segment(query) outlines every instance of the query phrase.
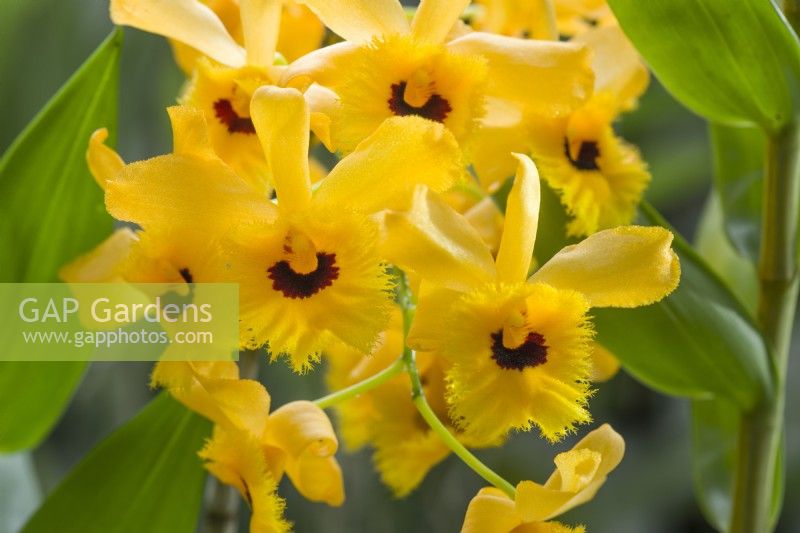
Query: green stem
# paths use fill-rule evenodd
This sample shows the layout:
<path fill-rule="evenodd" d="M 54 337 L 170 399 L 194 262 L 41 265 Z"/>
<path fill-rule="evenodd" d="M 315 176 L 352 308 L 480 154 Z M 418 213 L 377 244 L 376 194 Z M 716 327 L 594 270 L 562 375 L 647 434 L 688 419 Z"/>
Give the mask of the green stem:
<path fill-rule="evenodd" d="M 422 383 L 416 363 L 415 352 L 409 348 L 405 341 L 402 359 L 405 369 L 410 378 L 412 390 L 412 401 L 420 414 L 428 425 L 434 432 L 448 447 L 458 457 L 468 466 L 485 480 L 508 495 L 511 499 L 515 499 L 516 491 L 514 486 L 486 465 L 470 452 L 450 431 L 440 420 L 426 400 Z M 398 279 L 397 296 L 403 315 L 404 338 L 407 338 L 414 315 L 415 307 L 405 274 L 398 270 L 396 274 Z"/>
<path fill-rule="evenodd" d="M 774 379 L 773 393 L 764 398 L 749 412 L 742 416 L 739 434 L 737 467 L 731 533 L 767 532 L 772 529 L 773 492 L 776 481 L 776 464 L 783 437 L 785 397 L 785 383 L 789 351 L 798 293 L 797 260 L 797 226 L 800 213 L 800 165 L 798 140 L 800 132 L 797 125 L 791 125 L 768 140 L 764 178 L 761 246 L 758 269 L 759 277 L 759 297 L 757 318 L 770 352 Z"/>
<path fill-rule="evenodd" d="M 368 378 L 364 380 L 318 399 L 313 402 L 322 409 L 328 408 L 334 405 L 351 399 L 381 385 L 397 375 L 403 372 L 405 368 L 405 364 L 402 358 L 399 358 L 388 367 Z"/>
<path fill-rule="evenodd" d="M 481 461 L 466 448 L 449 430 L 436 415 L 426 400 L 421 381 L 416 365 L 414 352 L 406 347 L 403 358 L 406 365 L 406 370 L 411 378 L 412 388 L 412 401 L 423 418 L 434 432 L 450 449 L 456 455 L 468 466 L 485 480 L 508 495 L 511 499 L 515 498 L 516 492 L 515 487 Z"/>

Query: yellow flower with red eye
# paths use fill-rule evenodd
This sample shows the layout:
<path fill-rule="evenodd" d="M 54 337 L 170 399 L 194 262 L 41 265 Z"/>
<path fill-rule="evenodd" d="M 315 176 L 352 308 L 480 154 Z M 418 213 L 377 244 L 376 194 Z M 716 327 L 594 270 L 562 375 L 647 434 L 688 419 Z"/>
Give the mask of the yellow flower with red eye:
<path fill-rule="evenodd" d="M 529 116 L 530 130 L 522 136 L 527 140 L 515 149 L 532 152 L 543 178 L 560 196 L 562 202 L 573 219 L 567 227 L 568 234 L 575 236 L 588 235 L 597 231 L 631 222 L 644 191 L 650 180 L 650 175 L 637 150 L 617 137 L 612 128 L 613 121 L 623 112 L 635 108 L 649 81 L 648 71 L 638 54 L 611 17 L 600 26 L 568 33 L 577 35 L 569 42 L 585 45 L 591 52 L 591 64 L 595 77 L 593 93 L 583 104 L 569 114 L 556 117 Z M 532 22 L 554 21 L 550 2 L 534 2 L 521 4 L 504 0 L 483 0 L 474 22 L 482 30 L 503 33 L 524 31 L 531 33 Z M 514 172 L 507 159 L 495 157 L 496 146 L 504 142 L 502 128 L 485 129 L 473 151 L 474 166 L 484 188 L 490 191 Z M 594 20 L 608 9 L 604 2 L 565 1 L 555 3 L 555 12 L 561 21 L 567 19 Z M 534 38 L 552 39 L 556 36 L 549 24 L 535 31 Z"/>
<path fill-rule="evenodd" d="M 191 80 L 179 100 L 183 104 L 200 108 L 207 116 L 211 144 L 218 156 L 255 189 L 265 194 L 269 192 L 272 180 L 249 114 L 250 101 L 254 91 L 262 85 L 274 85 L 279 75 L 274 63 L 277 51 L 281 45 L 280 34 L 284 29 L 284 45 L 295 54 L 301 51 L 310 51 L 319 45 L 323 29 L 318 20 L 300 6 L 280 0 L 242 0 L 238 2 L 215 1 L 207 4 L 194 0 L 179 0 L 167 3 L 150 0 L 111 0 L 111 17 L 114 23 L 131 26 L 167 37 L 180 45 L 176 50 L 179 63 L 192 74 Z M 293 17 L 302 20 L 301 24 L 310 28 L 317 39 L 314 45 L 299 43 Z"/>
<path fill-rule="evenodd" d="M 282 516 L 283 502 L 276 492 L 281 477 L 286 474 L 301 494 L 310 500 L 340 506 L 344 500 L 342 473 L 335 456 L 339 445 L 329 420 L 323 411 L 310 402 L 302 401 L 291 402 L 270 413 L 270 398 L 265 388 L 257 381 L 239 378 L 238 366 L 233 362 L 161 362 L 156 365 L 152 378 L 152 385 L 165 387 L 180 402 L 215 423 L 212 437 L 199 453 L 209 471 L 220 480 L 237 488 L 252 510 L 251 531 L 288 531 L 289 526 Z"/>
<path fill-rule="evenodd" d="M 409 345 L 418 350 L 436 352 L 452 364 L 447 374 L 450 415 L 464 434 L 481 442 L 501 438 L 511 429 L 528 430 L 535 424 L 546 438 L 553 442 L 591 418 L 586 408 L 592 374 L 592 328 L 587 313 L 591 307 L 635 307 L 659 301 L 677 286 L 680 274 L 677 257 L 671 249 L 672 233 L 659 227 L 622 227 L 598 233 L 576 245 L 565 248 L 528 278 L 537 227 L 539 204 L 539 182 L 535 167 L 528 157 L 518 155 L 519 168 L 508 202 L 504 230 L 496 260 L 466 220 L 427 191 L 420 189 L 410 210 L 403 212 L 386 212 L 383 216 L 383 252 L 393 263 L 415 272 L 422 278 L 416 315 L 409 336 Z"/>
<path fill-rule="evenodd" d="M 650 175 L 636 148 L 626 143 L 615 135 L 611 124 L 622 112 L 634 108 L 648 84 L 649 75 L 638 54 L 617 25 L 589 30 L 574 39 L 587 45 L 593 52 L 592 64 L 596 75 L 594 94 L 585 104 L 568 116 L 556 118 L 542 118 L 531 131 L 531 150 L 544 180 L 557 192 L 572 219 L 567 228 L 569 234 L 575 236 L 589 235 L 599 230 L 630 223 L 635 215 L 635 210 L 650 180 Z"/>
<path fill-rule="evenodd" d="M 575 108 L 587 94 L 591 84 L 586 53 L 581 46 L 561 43 L 528 41 L 476 32 L 459 36 L 459 16 L 468 4 L 467 0 L 422 0 L 410 25 L 398 0 L 362 0 L 340 3 L 323 0 L 304 0 L 326 25 L 347 41 L 311 53 L 288 66 L 282 78 L 283 83 L 304 87 L 313 81 L 333 92 L 330 98 L 317 100 L 317 108 L 331 115 L 330 133 L 331 143 L 335 149 L 348 152 L 390 116 L 416 115 L 442 123 L 451 131 L 467 154 L 479 131 L 484 128 L 500 128 L 509 142 L 523 137 L 525 110 L 533 110 L 549 116 L 564 114 Z M 506 153 L 517 144 L 499 147 L 495 154 Z"/>
<path fill-rule="evenodd" d="M 461 531 L 467 533 L 584 533 L 585 527 L 579 526 L 574 528 L 549 520 L 592 499 L 610 473 L 620 462 L 624 454 L 624 440 L 606 423 L 588 434 L 569 451 L 558 454 L 555 459 L 556 469 L 544 485 L 529 481 L 523 481 L 517 485 L 514 500 L 496 488 L 484 488 L 470 501 Z"/>
<path fill-rule="evenodd" d="M 460 175 L 459 152 L 451 135 L 440 125 L 411 116 L 387 121 L 349 156 L 340 161 L 312 195 L 308 159 L 309 112 L 302 94 L 295 90 L 265 87 L 256 92 L 252 106 L 254 124 L 275 182 L 277 204 L 253 189 L 216 155 L 208 139 L 202 112 L 188 107 L 174 108 L 171 113 L 175 130 L 175 153 L 118 167 L 104 176 L 107 209 L 117 218 L 139 224 L 145 233 L 138 246 L 149 261 L 139 261 L 138 279 L 151 268 L 170 271 L 197 282 L 230 281 L 240 284 L 240 340 L 242 347 L 255 348 L 268 344 L 274 358 L 286 353 L 295 371 L 305 371 L 327 345 L 339 341 L 367 353 L 386 322 L 391 299 L 391 282 L 377 248 L 377 225 L 368 215 L 385 207 L 402 206 L 417 183 L 424 183 L 439 191 L 448 189 Z M 116 161 L 102 144 L 93 143 L 96 161 Z"/>

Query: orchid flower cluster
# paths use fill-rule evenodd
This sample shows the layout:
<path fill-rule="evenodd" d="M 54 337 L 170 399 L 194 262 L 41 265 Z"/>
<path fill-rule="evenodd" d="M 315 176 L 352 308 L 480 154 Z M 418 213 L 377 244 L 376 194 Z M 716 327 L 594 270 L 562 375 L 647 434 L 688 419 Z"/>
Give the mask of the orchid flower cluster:
<path fill-rule="evenodd" d="M 316 401 L 294 401 L 270 411 L 270 395 L 259 381 L 242 377 L 235 362 L 160 362 L 151 382 L 214 423 L 213 434 L 199 454 L 210 474 L 236 488 L 252 510 L 251 532 L 277 532 L 290 530 L 276 486 L 285 473 L 303 497 L 338 507 L 345 501 L 343 474 L 336 460 L 339 433 L 348 449 L 371 446 L 381 479 L 399 498 L 416 489 L 431 468 L 453 452 L 492 485 L 475 495 L 466 512 L 462 532 L 584 532 L 551 519 L 591 499 L 623 457 L 624 441 L 609 425 L 601 425 L 555 459 L 556 470 L 546 482 L 522 481 L 514 486 L 472 455 L 471 449 L 501 446 L 511 433 L 535 430 L 553 444 L 592 421 L 589 404 L 595 382 L 612 376 L 619 364 L 594 338 L 591 307 L 641 307 L 662 299 L 677 286 L 681 271 L 666 228 L 629 226 L 650 176 L 636 149 L 616 136 L 611 125 L 620 114 L 634 108 L 648 81 L 648 72 L 602 0 L 513 1 L 423 0 L 411 11 L 396 0 L 111 0 L 112 21 L 167 37 L 188 80 L 176 106 L 168 109 L 174 144 L 172 153 L 128 164 L 105 143 L 108 133 L 99 129 L 89 141 L 87 160 L 112 216 L 127 223 L 93 251 L 62 269 L 68 281 L 233 282 L 240 286 L 240 348 L 284 361 L 301 374 L 325 364 L 330 394 Z M 576 242 L 540 263 L 535 249 L 542 179 L 559 197 L 570 220 L 562 231 Z M 339 159 L 330 170 L 309 154 L 321 152 L 320 144 Z M 508 179 L 512 183 L 505 202 L 495 201 Z M 323 409 L 336 408 L 337 432 Z"/>

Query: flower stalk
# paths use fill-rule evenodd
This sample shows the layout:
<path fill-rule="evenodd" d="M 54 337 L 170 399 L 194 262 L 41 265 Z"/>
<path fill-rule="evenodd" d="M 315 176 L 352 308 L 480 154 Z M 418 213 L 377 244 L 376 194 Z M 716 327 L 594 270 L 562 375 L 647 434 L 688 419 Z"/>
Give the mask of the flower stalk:
<path fill-rule="evenodd" d="M 339 403 L 352 399 L 381 385 L 405 370 L 405 364 L 403 358 L 398 358 L 394 363 L 376 374 L 364 380 L 313 401 L 320 409 L 326 409 Z"/>
<path fill-rule="evenodd" d="M 800 214 L 800 157 L 799 149 L 800 129 L 797 124 L 792 124 L 768 139 L 764 178 L 761 247 L 758 267 L 759 283 L 759 295 L 757 319 L 769 349 L 774 380 L 774 389 L 750 411 L 742 416 L 739 435 L 737 468 L 731 529 L 732 533 L 770 531 L 773 527 L 773 496 L 776 479 L 777 458 L 782 444 L 784 423 L 785 385 L 792 328 L 795 316 L 798 292 L 797 259 L 797 227 Z"/>
<path fill-rule="evenodd" d="M 457 456 L 468 466 L 485 480 L 505 493 L 511 498 L 515 498 L 516 490 L 514 486 L 490 468 L 469 451 L 448 429 L 439 419 L 426 400 L 415 361 L 415 353 L 411 350 L 405 347 L 403 359 L 412 384 L 412 400 L 415 406 L 425 421 L 436 434 L 448 447 Z"/>
<path fill-rule="evenodd" d="M 511 498 L 515 498 L 516 490 L 514 486 L 482 462 L 461 443 L 439 419 L 426 400 L 422 383 L 416 364 L 415 352 L 404 343 L 402 361 L 411 381 L 412 395 L 412 402 L 426 423 L 450 450 L 475 472 L 488 482 L 505 493 Z M 397 271 L 398 283 L 398 302 L 402 309 L 404 337 L 408 336 L 414 314 L 415 307 L 405 274 L 401 271 Z"/>

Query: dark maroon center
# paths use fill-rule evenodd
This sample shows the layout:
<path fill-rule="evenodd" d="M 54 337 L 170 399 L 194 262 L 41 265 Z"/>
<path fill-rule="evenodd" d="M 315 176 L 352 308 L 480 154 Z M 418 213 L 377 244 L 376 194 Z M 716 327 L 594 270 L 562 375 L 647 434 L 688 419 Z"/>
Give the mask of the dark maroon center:
<path fill-rule="evenodd" d="M 184 267 L 179 270 L 179 273 L 183 279 L 187 284 L 192 284 L 193 282 L 193 276 L 190 271 L 188 267 Z"/>
<path fill-rule="evenodd" d="M 401 116 L 414 115 L 439 122 L 443 122 L 452 110 L 448 101 L 440 95 L 433 93 L 422 106 L 418 107 L 410 105 L 405 101 L 404 96 L 405 90 L 407 83 L 405 81 L 391 85 L 391 96 L 388 101 L 389 108 L 395 116 Z"/>
<path fill-rule="evenodd" d="M 224 99 L 220 99 L 213 103 L 215 115 L 222 125 L 227 127 L 229 133 L 234 133 L 255 134 L 255 129 L 252 120 L 248 117 L 240 117 L 233 108 L 230 100 Z"/>
<path fill-rule="evenodd" d="M 285 297 L 293 299 L 302 299 L 310 297 L 326 287 L 330 286 L 339 276 L 339 268 L 336 264 L 336 255 L 320 252 L 316 254 L 318 265 L 314 271 L 303 274 L 295 272 L 291 267 L 288 261 L 283 260 L 276 263 L 267 270 L 269 278 L 273 280 L 273 289 L 282 293 Z"/>
<path fill-rule="evenodd" d="M 569 142 L 565 137 L 564 144 L 565 154 L 569 161 L 576 169 L 586 171 L 594 171 L 599 170 L 597 159 L 600 155 L 599 149 L 597 143 L 593 141 L 585 141 L 581 143 L 577 157 L 573 159 L 570 151 Z"/>
<path fill-rule="evenodd" d="M 538 333 L 529 333 L 524 343 L 518 347 L 513 349 L 506 348 L 503 343 L 503 332 L 500 330 L 491 334 L 492 344 L 492 357 L 499 366 L 504 369 L 517 370 L 521 371 L 527 368 L 531 368 L 543 364 L 547 361 L 547 347 L 543 336 Z"/>

